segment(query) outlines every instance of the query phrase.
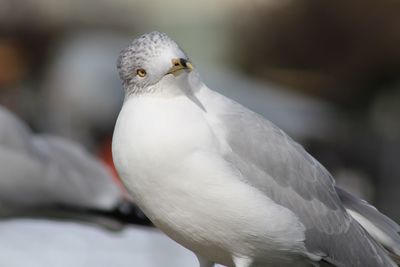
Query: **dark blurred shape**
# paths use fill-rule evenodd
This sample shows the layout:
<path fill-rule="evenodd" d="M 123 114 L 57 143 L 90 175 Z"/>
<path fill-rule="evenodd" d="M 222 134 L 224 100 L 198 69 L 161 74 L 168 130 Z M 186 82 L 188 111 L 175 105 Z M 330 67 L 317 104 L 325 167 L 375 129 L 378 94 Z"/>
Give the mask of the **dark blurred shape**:
<path fill-rule="evenodd" d="M 10 109 L 28 122 L 32 126 L 34 110 L 36 111 L 37 99 L 39 90 L 38 85 L 46 64 L 47 64 L 47 57 L 50 52 L 50 48 L 54 38 L 58 34 L 35 27 L 17 26 L 6 28 L 3 24 L 0 28 L 0 104 Z"/>
<path fill-rule="evenodd" d="M 91 214 L 98 215 L 108 217 L 111 219 L 117 220 L 122 223 L 129 224 L 147 226 L 154 226 L 151 222 L 139 208 L 135 204 L 125 201 L 118 204 L 112 211 L 100 210 L 89 210 L 83 211 Z"/>
<path fill-rule="evenodd" d="M 120 230 L 121 226 L 128 225 L 153 226 L 151 222 L 136 205 L 129 201 L 122 201 L 111 209 L 107 209 L 87 208 L 76 206 L 58 205 L 44 210 L 47 212 L 38 215 L 34 210 L 26 210 L 27 213 L 32 212 L 29 216 L 46 217 L 55 217 L 61 219 L 67 219 L 71 220 L 75 218 L 84 221 L 97 223 L 110 229 Z"/>
<path fill-rule="evenodd" d="M 253 8 L 251 18 L 241 22 L 236 34 L 237 40 L 241 53 L 238 59 L 240 64 L 250 73 L 282 83 L 310 94 L 316 95 L 346 106 L 357 106 L 366 105 L 379 89 L 378 84 L 390 82 L 397 79 L 400 68 L 400 2 L 392 0 L 338 1 L 300 0 L 290 0 L 274 5 L 258 5 Z"/>

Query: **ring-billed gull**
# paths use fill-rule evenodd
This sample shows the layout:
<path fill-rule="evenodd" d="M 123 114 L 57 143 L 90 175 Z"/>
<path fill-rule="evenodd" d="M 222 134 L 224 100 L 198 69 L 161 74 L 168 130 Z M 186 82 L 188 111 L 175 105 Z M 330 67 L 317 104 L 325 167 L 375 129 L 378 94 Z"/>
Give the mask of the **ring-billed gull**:
<path fill-rule="evenodd" d="M 281 130 L 267 120 L 237 103 L 211 90 L 204 84 L 187 56 L 172 39 L 163 33 L 151 32 L 136 39 L 119 55 L 118 68 L 126 95 L 123 107 L 118 117 L 113 139 L 113 155 L 116 166 L 127 188 L 145 214 L 162 230 L 174 240 L 193 251 L 198 257 L 201 267 L 208 267 L 218 263 L 228 266 L 242 267 L 259 266 L 302 266 L 317 265 L 322 261 L 338 266 L 397 266 L 388 254 L 400 255 L 399 226 L 368 204 L 337 188 L 332 177 L 324 167 Z"/>

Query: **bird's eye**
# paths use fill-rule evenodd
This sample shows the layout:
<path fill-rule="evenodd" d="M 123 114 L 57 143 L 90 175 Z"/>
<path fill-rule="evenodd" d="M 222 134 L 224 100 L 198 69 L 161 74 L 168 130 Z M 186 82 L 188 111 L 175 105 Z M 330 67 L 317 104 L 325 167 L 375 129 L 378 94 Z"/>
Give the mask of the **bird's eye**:
<path fill-rule="evenodd" d="M 137 69 L 136 74 L 141 77 L 145 77 L 147 73 L 146 72 L 144 69 Z"/>

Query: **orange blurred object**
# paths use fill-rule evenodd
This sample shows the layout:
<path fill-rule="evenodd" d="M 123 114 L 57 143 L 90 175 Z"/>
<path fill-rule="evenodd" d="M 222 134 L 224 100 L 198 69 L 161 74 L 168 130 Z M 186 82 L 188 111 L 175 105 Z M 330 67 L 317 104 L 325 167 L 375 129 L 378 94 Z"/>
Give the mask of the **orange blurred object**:
<path fill-rule="evenodd" d="M 26 72 L 26 61 L 24 57 L 20 47 L 17 42 L 11 39 L 0 39 L 0 89 L 2 88 L 14 86 L 17 83 L 22 79 Z"/>

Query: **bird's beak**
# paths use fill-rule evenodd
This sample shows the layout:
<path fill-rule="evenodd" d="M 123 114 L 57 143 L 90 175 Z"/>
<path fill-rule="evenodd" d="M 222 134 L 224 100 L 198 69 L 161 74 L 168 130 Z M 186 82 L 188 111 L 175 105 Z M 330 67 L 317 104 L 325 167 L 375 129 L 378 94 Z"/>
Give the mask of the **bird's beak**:
<path fill-rule="evenodd" d="M 188 61 L 182 58 L 176 58 L 178 59 L 173 59 L 171 60 L 172 64 L 172 66 L 167 73 L 168 74 L 172 74 L 175 76 L 177 76 L 183 72 L 186 71 L 190 72 L 193 68 L 192 64 Z"/>

